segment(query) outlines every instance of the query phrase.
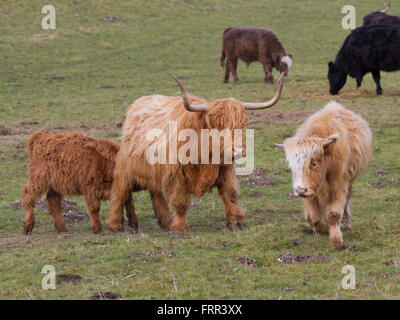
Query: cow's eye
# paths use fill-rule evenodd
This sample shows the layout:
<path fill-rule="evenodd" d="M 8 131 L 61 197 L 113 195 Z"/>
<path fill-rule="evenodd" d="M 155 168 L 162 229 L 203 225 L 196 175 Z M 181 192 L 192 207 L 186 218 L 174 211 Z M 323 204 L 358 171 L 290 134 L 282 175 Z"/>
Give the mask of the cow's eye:
<path fill-rule="evenodd" d="M 315 169 L 317 167 L 317 163 L 316 162 L 312 162 L 310 165 L 311 170 L 312 169 Z"/>

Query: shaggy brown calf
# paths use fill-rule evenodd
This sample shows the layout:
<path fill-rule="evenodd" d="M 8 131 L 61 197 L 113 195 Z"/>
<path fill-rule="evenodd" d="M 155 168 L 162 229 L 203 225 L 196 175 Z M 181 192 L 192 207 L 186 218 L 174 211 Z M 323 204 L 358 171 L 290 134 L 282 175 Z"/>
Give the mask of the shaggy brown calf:
<path fill-rule="evenodd" d="M 348 110 L 336 102 L 332 101 L 313 115 L 299 128 L 294 136 L 285 140 L 283 145 L 276 145 L 284 148 L 286 155 L 286 159 L 292 172 L 292 183 L 295 195 L 302 197 L 304 205 L 304 215 L 316 232 L 329 232 L 329 241 L 339 249 L 343 246 L 342 230 L 351 229 L 351 214 L 350 207 L 352 195 L 352 186 L 356 179 L 367 166 L 372 153 L 372 134 L 367 122 L 359 116 Z"/>
<path fill-rule="evenodd" d="M 119 147 L 116 143 L 108 140 L 100 140 L 78 133 L 68 135 L 55 133 L 47 131 L 41 131 L 33 134 L 28 141 L 28 148 L 30 160 L 30 174 L 28 182 L 23 189 L 23 206 L 26 211 L 24 230 L 25 234 L 30 234 L 35 224 L 34 209 L 36 203 L 43 193 L 47 192 L 47 199 L 50 213 L 55 227 L 58 232 L 67 231 L 62 214 L 61 203 L 65 195 L 83 195 L 90 214 L 91 226 L 94 233 L 98 233 L 103 230 L 99 219 L 100 201 L 109 199 L 112 185 L 115 162 Z M 131 194 L 127 199 L 125 206 L 129 225 L 137 230 L 138 225 Z"/>
<path fill-rule="evenodd" d="M 255 61 L 259 62 L 263 65 L 265 74 L 265 82 L 270 83 L 274 82 L 271 68 L 275 67 L 278 71 L 286 76 L 292 63 L 292 55 L 286 53 L 282 45 L 273 31 L 268 29 L 248 27 L 229 27 L 223 32 L 222 51 L 220 59 L 220 64 L 223 69 L 225 67 L 225 72 L 224 83 L 228 82 L 230 73 L 232 73 L 235 83 L 239 83 L 237 72 L 237 66 L 238 58 L 249 64 Z M 225 59 L 227 56 L 227 64 L 225 65 Z"/>

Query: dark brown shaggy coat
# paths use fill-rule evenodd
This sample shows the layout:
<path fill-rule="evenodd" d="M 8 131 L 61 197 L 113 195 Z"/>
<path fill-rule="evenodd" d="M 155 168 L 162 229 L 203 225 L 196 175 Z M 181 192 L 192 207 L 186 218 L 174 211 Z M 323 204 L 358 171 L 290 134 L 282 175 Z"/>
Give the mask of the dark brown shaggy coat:
<path fill-rule="evenodd" d="M 265 82 L 274 83 L 272 72 L 273 66 L 281 73 L 287 75 L 292 62 L 292 55 L 287 53 L 274 32 L 271 30 L 263 28 L 243 27 L 229 27 L 223 32 L 222 51 L 220 61 L 221 68 L 225 67 L 225 73 L 224 82 L 228 82 L 230 73 L 232 73 L 235 83 L 239 82 L 237 74 L 237 63 L 239 58 L 248 64 L 257 61 L 263 65 L 265 73 Z M 225 66 L 225 58 L 227 58 L 227 63 Z"/>
<path fill-rule="evenodd" d="M 109 140 L 99 140 L 80 133 L 68 134 L 62 134 L 46 131 L 34 132 L 28 142 L 28 148 L 30 160 L 29 170 L 30 174 L 28 182 L 23 189 L 23 206 L 26 211 L 24 230 L 26 234 L 31 232 L 35 223 L 34 208 L 37 201 L 43 193 L 47 193 L 47 199 L 54 226 L 58 232 L 67 231 L 62 214 L 61 204 L 64 196 L 69 195 L 83 195 L 90 214 L 91 226 L 95 234 L 103 230 L 99 219 L 100 201 L 109 199 L 110 195 L 116 158 L 119 148 L 117 144 Z M 125 203 L 129 225 L 137 229 L 137 220 L 131 195 Z"/>

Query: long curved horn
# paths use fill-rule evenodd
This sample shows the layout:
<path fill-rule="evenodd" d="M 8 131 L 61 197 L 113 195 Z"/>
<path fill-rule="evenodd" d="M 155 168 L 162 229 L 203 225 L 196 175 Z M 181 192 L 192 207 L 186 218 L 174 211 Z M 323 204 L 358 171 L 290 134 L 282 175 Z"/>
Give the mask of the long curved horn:
<path fill-rule="evenodd" d="M 181 90 L 182 94 L 184 105 L 186 109 L 187 110 L 191 112 L 202 112 L 207 111 L 208 107 L 208 106 L 203 104 L 195 105 L 191 105 L 188 100 L 186 91 L 185 90 L 181 82 L 176 76 L 172 75 L 173 77 L 177 82 Z"/>
<path fill-rule="evenodd" d="M 280 98 L 283 86 L 284 78 L 285 77 L 282 73 L 281 76 L 279 80 L 279 86 L 276 93 L 272 99 L 266 102 L 262 103 L 243 103 L 244 108 L 248 110 L 257 110 L 262 109 L 269 108 L 276 104 Z"/>
<path fill-rule="evenodd" d="M 386 8 L 380 11 L 382 13 L 386 13 L 390 8 L 390 2 L 387 3 L 389 4 L 385 4 Z"/>

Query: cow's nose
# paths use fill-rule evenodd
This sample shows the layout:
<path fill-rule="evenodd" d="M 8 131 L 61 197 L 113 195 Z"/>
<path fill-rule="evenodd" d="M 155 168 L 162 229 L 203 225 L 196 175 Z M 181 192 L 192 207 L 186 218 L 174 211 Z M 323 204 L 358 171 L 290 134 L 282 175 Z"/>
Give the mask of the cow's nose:
<path fill-rule="evenodd" d="M 307 188 L 298 187 L 295 189 L 295 193 L 299 196 L 300 196 L 306 193 L 307 192 Z"/>
<path fill-rule="evenodd" d="M 236 159 L 236 160 L 246 156 L 246 149 L 244 148 L 238 148 L 234 147 L 233 150 L 233 158 Z"/>
<path fill-rule="evenodd" d="M 246 148 L 243 148 L 242 153 L 242 157 L 246 157 Z"/>

